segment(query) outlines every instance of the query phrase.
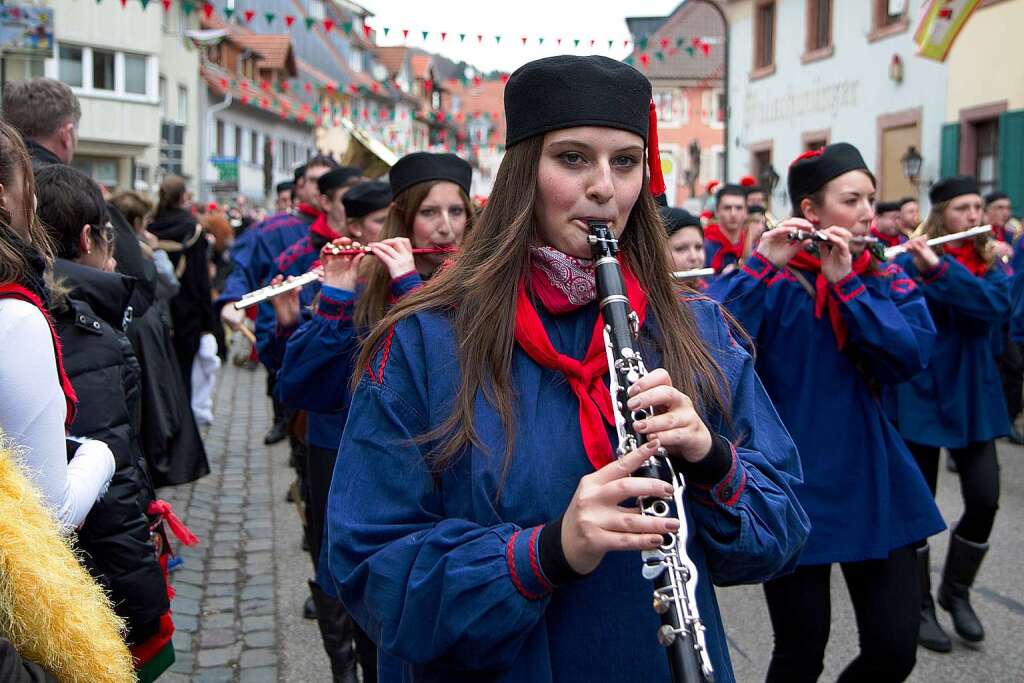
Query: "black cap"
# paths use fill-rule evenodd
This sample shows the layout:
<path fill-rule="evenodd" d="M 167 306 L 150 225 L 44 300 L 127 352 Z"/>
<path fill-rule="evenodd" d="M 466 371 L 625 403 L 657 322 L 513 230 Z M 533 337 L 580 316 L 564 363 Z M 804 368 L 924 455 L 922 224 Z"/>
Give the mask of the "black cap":
<path fill-rule="evenodd" d="M 276 185 L 275 193 L 279 194 L 280 193 L 286 191 L 292 191 L 295 183 L 292 181 L 283 181 Z"/>
<path fill-rule="evenodd" d="M 306 163 L 294 168 L 293 174 L 294 178 L 294 182 L 298 182 L 300 179 L 304 178 L 307 167 Z"/>
<path fill-rule="evenodd" d="M 932 186 L 929 191 L 929 198 L 933 204 L 939 204 L 960 196 L 980 193 L 976 180 L 973 176 L 961 175 L 942 178 Z"/>
<path fill-rule="evenodd" d="M 723 196 L 736 196 L 743 197 L 745 200 L 747 193 L 747 188 L 737 184 L 729 183 L 719 187 L 715 195 L 716 203 L 720 201 Z"/>
<path fill-rule="evenodd" d="M 424 182 L 436 180 L 446 180 L 458 185 L 469 195 L 472 178 L 472 168 L 467 161 L 453 154 L 445 153 L 414 152 L 403 157 L 390 169 L 389 176 L 392 193 L 396 197 L 411 186 Z"/>
<path fill-rule="evenodd" d="M 876 203 L 876 214 L 881 214 L 890 212 L 899 211 L 902 207 L 902 201 L 880 201 Z"/>
<path fill-rule="evenodd" d="M 813 194 L 830 181 L 850 171 L 861 170 L 871 174 L 858 149 L 849 143 L 841 142 L 802 154 L 793 161 L 788 172 L 788 191 L 794 207 L 798 207 L 801 200 Z"/>
<path fill-rule="evenodd" d="M 683 209 L 671 207 L 663 207 L 658 210 L 666 227 L 669 236 L 686 227 L 694 227 L 698 229 L 703 233 L 703 227 L 698 217 L 695 216 Z"/>
<path fill-rule="evenodd" d="M 600 126 L 624 130 L 638 134 L 647 141 L 652 91 L 649 80 L 630 65 L 602 56 L 580 56 L 562 55 L 532 61 L 517 69 L 508 80 L 504 93 L 506 124 L 506 148 L 525 139 L 551 131 L 580 126 Z"/>
<path fill-rule="evenodd" d="M 318 189 L 320 193 L 326 195 L 342 186 L 351 179 L 361 176 L 362 172 L 360 168 L 352 166 L 343 166 L 327 172 L 320 176 L 317 181 Z"/>
<path fill-rule="evenodd" d="M 986 206 L 996 201 L 1007 199 L 1009 199 L 1009 195 L 1007 193 L 1000 191 L 994 191 L 985 195 L 984 199 Z"/>
<path fill-rule="evenodd" d="M 393 200 L 390 185 L 385 181 L 372 181 L 358 184 L 349 189 L 341 199 L 348 218 L 360 218 L 379 210 L 387 208 Z"/>
<path fill-rule="evenodd" d="M 907 203 L 918 203 L 918 199 L 914 197 L 904 197 L 898 201 L 901 210 Z"/>

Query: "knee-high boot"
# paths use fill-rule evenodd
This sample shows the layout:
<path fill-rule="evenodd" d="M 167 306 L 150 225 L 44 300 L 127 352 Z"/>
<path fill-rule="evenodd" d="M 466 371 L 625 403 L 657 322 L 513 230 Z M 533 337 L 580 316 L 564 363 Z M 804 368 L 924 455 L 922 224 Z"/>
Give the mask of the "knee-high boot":
<path fill-rule="evenodd" d="M 917 549 L 917 565 L 922 598 L 919 635 L 918 642 L 921 646 L 933 651 L 943 653 L 950 652 L 952 648 L 952 642 L 937 620 L 934 602 L 931 593 L 930 568 L 930 556 L 929 547 L 927 546 Z"/>
<path fill-rule="evenodd" d="M 309 581 L 310 587 L 317 613 L 317 620 L 325 650 L 330 660 L 333 683 L 357 683 L 357 663 L 353 640 L 354 630 L 354 623 L 342 603 L 325 593 L 314 581 Z"/>
<path fill-rule="evenodd" d="M 983 627 L 969 600 L 970 590 L 982 562 L 989 548 L 988 544 L 973 543 L 954 534 L 950 538 L 949 549 L 941 583 L 938 592 L 938 604 L 951 614 L 957 634 L 967 641 L 976 643 L 984 640 L 985 635 Z"/>

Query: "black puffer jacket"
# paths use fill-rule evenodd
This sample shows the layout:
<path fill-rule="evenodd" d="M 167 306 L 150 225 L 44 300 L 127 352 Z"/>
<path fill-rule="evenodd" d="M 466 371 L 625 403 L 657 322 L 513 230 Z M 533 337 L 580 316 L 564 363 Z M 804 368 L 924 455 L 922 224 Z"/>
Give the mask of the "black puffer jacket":
<path fill-rule="evenodd" d="M 129 643 L 140 642 L 157 630 L 159 619 L 169 608 L 166 586 L 150 532 L 150 520 L 146 513 L 154 494 L 143 457 L 140 438 L 141 405 L 140 394 L 140 369 L 130 343 L 122 330 L 134 280 L 119 274 L 110 274 L 60 258 L 54 265 L 55 279 L 69 289 L 65 297 L 55 296 L 55 325 L 62 344 L 66 370 L 79 399 L 78 412 L 70 430 L 73 436 L 85 436 L 105 441 L 115 456 L 116 470 L 107 493 L 95 505 L 78 534 L 78 544 L 85 553 L 86 568 L 111 592 L 116 612 L 129 622 Z"/>

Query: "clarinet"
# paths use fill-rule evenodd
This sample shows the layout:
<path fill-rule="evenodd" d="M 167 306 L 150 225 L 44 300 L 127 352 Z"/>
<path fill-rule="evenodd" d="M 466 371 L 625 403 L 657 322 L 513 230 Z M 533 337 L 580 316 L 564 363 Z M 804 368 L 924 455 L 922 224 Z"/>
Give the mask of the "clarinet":
<path fill-rule="evenodd" d="M 675 683 L 714 683 L 714 674 L 696 601 L 697 570 L 686 549 L 688 531 L 683 502 L 686 482 L 676 469 L 663 448 L 633 474 L 659 479 L 674 485 L 672 502 L 659 498 L 643 498 L 638 500 L 642 515 L 664 518 L 674 514 L 680 521 L 680 531 L 666 535 L 659 549 L 642 551 L 642 575 L 654 583 L 653 605 L 661 620 L 657 635 L 658 641 L 666 648 L 672 679 Z M 639 319 L 630 306 L 620 266 L 615 256 L 619 245 L 605 222 L 588 221 L 589 241 L 594 260 L 598 301 L 604 325 L 604 337 L 609 366 L 610 387 L 618 438 L 617 453 L 619 457 L 640 447 L 647 439 L 633 430 L 633 422 L 652 416 L 652 410 L 629 411 L 626 406 L 628 389 L 647 372 L 640 354 L 635 348 L 639 331 Z"/>

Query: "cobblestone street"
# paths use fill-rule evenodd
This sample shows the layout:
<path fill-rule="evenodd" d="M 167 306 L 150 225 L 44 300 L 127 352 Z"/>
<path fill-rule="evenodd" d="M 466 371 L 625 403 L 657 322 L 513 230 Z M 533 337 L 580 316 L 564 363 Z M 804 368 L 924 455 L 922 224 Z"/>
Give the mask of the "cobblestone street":
<path fill-rule="evenodd" d="M 196 484 L 160 491 L 201 540 L 198 547 L 179 549 L 186 565 L 173 573 L 176 664 L 160 681 L 312 683 L 331 679 L 315 622 L 302 619 L 302 604 L 309 592 L 305 582 L 313 571 L 307 554 L 301 550 L 301 529 L 295 506 L 283 500 L 295 473 L 288 466 L 288 443 L 267 447 L 261 441 L 271 422 L 263 371 L 246 371 L 228 364 L 222 371 L 215 401 L 216 419 L 205 435 L 212 473 Z M 958 640 L 952 655 L 937 655 L 918 649 L 918 665 L 910 681 L 917 683 L 972 681 L 982 683 L 1024 680 L 1024 663 L 1019 656 L 1020 634 L 1024 633 L 1024 591 L 1019 583 L 1024 531 L 1019 522 L 1024 512 L 1024 450 L 999 442 L 1003 475 L 1001 508 L 993 534 L 994 546 L 980 574 L 974 602 L 990 636 L 981 650 L 969 650 Z M 727 627 L 738 682 L 762 681 L 772 641 L 762 590 L 755 586 L 719 590 L 719 598 Z M 833 571 L 834 623 L 822 681 L 834 680 L 856 651 L 856 629 L 840 571 Z M 961 509 L 957 477 L 941 471 L 939 501 L 947 520 L 957 518 Z M 948 532 L 933 539 L 933 581 L 937 583 Z M 940 619 L 949 628 L 948 615 L 940 611 Z"/>

